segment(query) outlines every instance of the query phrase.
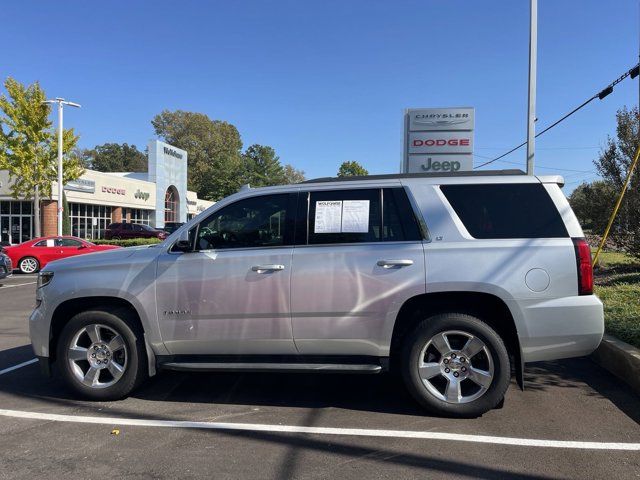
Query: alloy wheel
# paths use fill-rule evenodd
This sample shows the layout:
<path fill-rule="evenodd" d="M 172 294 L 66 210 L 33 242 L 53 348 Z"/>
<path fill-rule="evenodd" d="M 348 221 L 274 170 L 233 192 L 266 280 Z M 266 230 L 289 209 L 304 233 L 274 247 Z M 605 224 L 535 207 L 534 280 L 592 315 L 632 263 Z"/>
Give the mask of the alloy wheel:
<path fill-rule="evenodd" d="M 31 257 L 21 259 L 19 267 L 22 272 L 28 274 L 36 272 L 38 269 L 38 263 L 36 259 Z"/>
<path fill-rule="evenodd" d="M 459 404 L 471 402 L 479 398 L 489 389 L 494 377 L 494 364 L 491 353 L 485 342 L 473 334 L 459 330 L 449 330 L 434 335 L 423 347 L 418 358 L 418 373 L 422 382 L 429 392 L 437 398 L 448 403 Z"/>
<path fill-rule="evenodd" d="M 90 324 L 80 329 L 73 337 L 67 351 L 67 360 L 71 371 L 77 381 L 90 388 L 106 388 L 116 383 L 126 371 L 128 359 L 127 348 L 123 336 L 112 328 L 101 324 Z"/>

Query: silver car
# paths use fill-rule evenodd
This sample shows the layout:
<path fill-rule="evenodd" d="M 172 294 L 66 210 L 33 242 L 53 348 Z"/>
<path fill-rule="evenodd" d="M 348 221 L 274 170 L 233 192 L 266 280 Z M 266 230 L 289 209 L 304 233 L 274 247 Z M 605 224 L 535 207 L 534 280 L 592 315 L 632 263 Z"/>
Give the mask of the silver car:
<path fill-rule="evenodd" d="M 56 361 L 62 379 L 81 396 L 102 400 L 123 398 L 157 370 L 398 373 L 418 402 L 432 412 L 452 416 L 477 416 L 501 403 L 513 372 L 522 386 L 524 363 L 586 355 L 597 347 L 603 335 L 603 305 L 592 292 L 591 256 L 581 228 L 560 188 L 562 177 L 536 177 L 508 171 L 433 176 L 428 174 L 385 175 L 348 179 L 322 179 L 293 185 L 243 190 L 221 201 L 186 224 L 156 247 L 125 249 L 61 260 L 49 264 L 38 278 L 37 304 L 29 320 L 32 345 L 45 372 Z"/>

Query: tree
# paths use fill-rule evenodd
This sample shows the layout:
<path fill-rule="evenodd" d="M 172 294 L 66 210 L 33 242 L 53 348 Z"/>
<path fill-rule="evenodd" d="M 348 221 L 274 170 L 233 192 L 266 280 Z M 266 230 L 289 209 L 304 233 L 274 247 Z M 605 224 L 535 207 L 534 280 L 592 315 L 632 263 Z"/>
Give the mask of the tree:
<path fill-rule="evenodd" d="M 615 191 L 617 196 L 622 188 L 640 141 L 640 119 L 637 107 L 628 110 L 625 106 L 617 112 L 616 117 L 617 123 L 616 138 L 608 137 L 606 146 L 594 163 L 600 175 Z M 631 253 L 640 256 L 640 208 L 640 171 L 636 170 L 632 178 L 616 221 L 612 230 L 612 235 L 617 235 L 619 241 L 626 243 Z M 615 200 L 611 200 L 608 212 L 612 212 Z"/>
<path fill-rule="evenodd" d="M 62 229 L 62 235 L 71 235 L 71 221 L 70 217 L 69 206 L 65 192 L 63 191 L 63 211 L 62 222 L 63 220 Z"/>
<path fill-rule="evenodd" d="M 49 119 L 51 107 L 43 102 L 46 98 L 45 93 L 37 82 L 27 87 L 9 77 L 4 84 L 8 96 L 0 95 L 0 169 L 8 170 L 13 198 L 34 198 L 35 235 L 40 237 L 40 194 L 51 197 L 53 182 L 57 180 L 57 158 L 58 138 Z M 79 137 L 75 135 L 73 129 L 64 129 L 63 137 L 63 183 L 76 179 L 84 172 L 80 158 L 75 155 L 68 155 L 77 143 Z"/>
<path fill-rule="evenodd" d="M 576 188 L 569 197 L 569 201 L 573 210 L 584 229 L 600 234 L 604 232 L 616 198 L 616 190 L 611 183 L 604 181 L 595 181 L 591 183 L 583 183 Z"/>
<path fill-rule="evenodd" d="M 341 165 L 337 173 L 337 177 L 356 176 L 364 176 L 368 175 L 368 171 L 356 161 L 344 161 Z"/>
<path fill-rule="evenodd" d="M 247 183 L 252 186 L 259 187 L 285 184 L 287 181 L 284 168 L 281 164 L 277 155 L 272 147 L 255 144 L 247 148 L 243 156 L 243 183 Z"/>
<path fill-rule="evenodd" d="M 300 183 L 306 181 L 305 172 L 295 168 L 291 165 L 287 164 L 284 167 L 285 184 L 289 184 Z"/>
<path fill-rule="evenodd" d="M 178 110 L 173 112 L 165 110 L 153 118 L 152 123 L 156 134 L 165 141 L 188 152 L 188 188 L 197 192 L 200 198 L 216 201 L 228 195 L 237 191 L 242 184 L 242 160 L 241 156 L 242 142 L 236 127 L 224 121 L 212 120 L 205 114 Z"/>
<path fill-rule="evenodd" d="M 143 152 L 139 151 L 135 145 L 111 143 L 106 143 L 102 145 L 98 145 L 92 150 L 83 151 L 83 155 L 87 168 L 103 172 L 147 172 L 147 157 Z"/>

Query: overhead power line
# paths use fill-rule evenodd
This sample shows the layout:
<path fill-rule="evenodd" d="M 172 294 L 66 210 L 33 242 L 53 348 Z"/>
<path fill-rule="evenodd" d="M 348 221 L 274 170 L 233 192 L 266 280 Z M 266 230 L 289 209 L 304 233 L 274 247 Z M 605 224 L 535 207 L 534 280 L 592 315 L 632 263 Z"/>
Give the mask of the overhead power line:
<path fill-rule="evenodd" d="M 640 62 L 626 72 L 600 91 L 585 101 L 580 105 L 535 135 L 535 139 L 540 136 L 560 123 L 578 111 L 597 98 L 601 100 L 613 92 L 613 87 L 628 77 L 635 78 L 640 72 Z M 527 144 L 527 140 L 499 156 L 494 158 L 473 168 L 476 169 L 485 166 L 501 159 L 519 149 Z"/>

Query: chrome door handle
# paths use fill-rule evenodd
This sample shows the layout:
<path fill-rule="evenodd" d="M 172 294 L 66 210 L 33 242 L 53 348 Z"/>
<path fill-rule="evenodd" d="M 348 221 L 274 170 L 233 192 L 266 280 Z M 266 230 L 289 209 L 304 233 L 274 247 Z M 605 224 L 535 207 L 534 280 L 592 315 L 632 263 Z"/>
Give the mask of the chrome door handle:
<path fill-rule="evenodd" d="M 280 271 L 285 269 L 284 265 L 276 264 L 268 264 L 264 265 L 260 265 L 252 266 L 251 269 L 252 271 L 260 273 L 263 273 L 271 271 Z"/>
<path fill-rule="evenodd" d="M 376 265 L 386 268 L 402 267 L 409 266 L 413 265 L 413 260 L 407 259 L 401 259 L 397 260 L 379 260 Z"/>

